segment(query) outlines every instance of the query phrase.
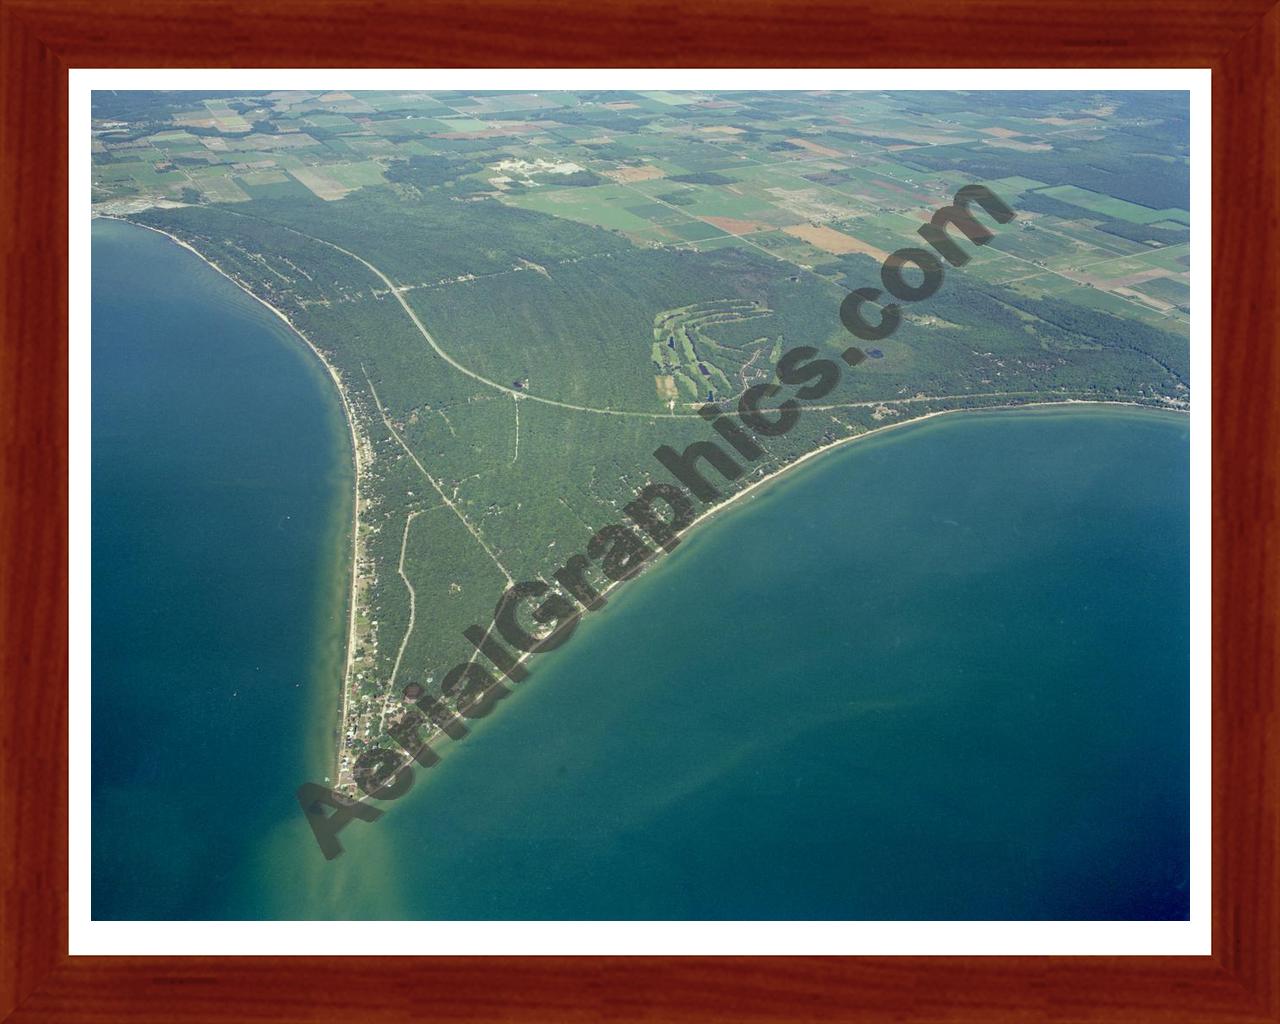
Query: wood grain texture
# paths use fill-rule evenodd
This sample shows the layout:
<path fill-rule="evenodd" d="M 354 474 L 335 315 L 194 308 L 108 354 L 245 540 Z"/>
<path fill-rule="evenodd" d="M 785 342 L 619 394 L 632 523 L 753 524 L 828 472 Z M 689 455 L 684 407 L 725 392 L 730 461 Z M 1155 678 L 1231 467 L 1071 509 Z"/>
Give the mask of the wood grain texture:
<path fill-rule="evenodd" d="M 275 2 L 271 3 L 0 0 L 0 57 L 4 71 L 0 144 L 0 221 L 3 225 L 0 504 L 0 631 L 0 1019 L 18 1022 L 341 1021 L 862 1021 L 1278 1021 L 1280 1017 L 1277 694 L 1277 512 L 1280 448 L 1276 234 L 1280 229 L 1280 79 L 1280 11 L 1266 2 L 1004 0 L 886 4 L 745 1 L 731 7 L 554 0 L 538 3 Z M 69 958 L 66 954 L 67 496 L 66 71 L 73 66 L 202 66 L 615 66 L 1119 66 L 1212 67 L 1214 96 L 1214 954 L 1199 958 L 455 958 Z"/>

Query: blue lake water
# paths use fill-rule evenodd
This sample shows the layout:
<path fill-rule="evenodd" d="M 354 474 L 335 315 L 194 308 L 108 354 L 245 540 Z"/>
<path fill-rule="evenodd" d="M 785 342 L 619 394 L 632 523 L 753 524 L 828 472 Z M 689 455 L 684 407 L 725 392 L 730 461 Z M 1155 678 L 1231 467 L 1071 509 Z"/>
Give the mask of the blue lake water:
<path fill-rule="evenodd" d="M 100 918 L 254 917 L 262 913 L 262 838 L 278 821 L 298 814 L 292 791 L 332 730 L 349 534 L 351 475 L 348 436 L 338 397 L 313 354 L 271 313 L 193 256 L 156 232 L 100 219 L 93 224 L 92 461 L 93 913 Z"/>
<path fill-rule="evenodd" d="M 166 239 L 124 225 L 96 223 L 94 237 L 94 915 L 101 917 L 240 917 L 892 919 L 1183 919 L 1188 911 L 1188 421 L 1172 414 L 1102 407 L 957 414 L 890 431 L 817 458 L 695 532 L 662 565 L 617 591 L 562 649 L 535 659 L 532 677 L 376 823 L 348 826 L 341 859 L 323 862 L 292 797 L 298 783 L 324 769 L 337 680 L 350 468 L 339 403 L 313 358 L 268 312 Z"/>

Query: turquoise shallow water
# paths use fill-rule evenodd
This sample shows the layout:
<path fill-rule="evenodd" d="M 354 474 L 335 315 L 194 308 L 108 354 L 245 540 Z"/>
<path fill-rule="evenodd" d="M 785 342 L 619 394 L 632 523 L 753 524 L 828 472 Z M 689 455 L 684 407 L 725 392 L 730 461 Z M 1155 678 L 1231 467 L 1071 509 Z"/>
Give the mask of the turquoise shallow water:
<path fill-rule="evenodd" d="M 509 918 L 1185 918 L 1188 905 L 1188 421 L 1175 415 L 1099 407 L 953 415 L 879 435 L 816 459 L 689 536 L 670 559 L 616 593 L 561 650 L 537 658 L 531 678 L 375 824 L 354 823 L 341 834 L 347 854 L 325 864 L 293 804 L 292 789 L 322 768 L 332 705 L 335 589 L 350 472 L 336 400 L 304 351 L 259 308 L 193 259 L 183 268 L 168 241 L 113 224 L 95 227 L 95 273 L 102 245 L 154 251 L 148 274 L 96 278 L 95 327 L 94 909 L 98 916 Z M 254 411 L 254 462 L 225 437 L 203 462 L 187 462 L 188 445 L 231 431 Z M 171 272 L 179 293 L 218 294 L 201 308 L 162 317 Z M 306 506 L 311 512 L 282 545 L 273 515 Z"/>

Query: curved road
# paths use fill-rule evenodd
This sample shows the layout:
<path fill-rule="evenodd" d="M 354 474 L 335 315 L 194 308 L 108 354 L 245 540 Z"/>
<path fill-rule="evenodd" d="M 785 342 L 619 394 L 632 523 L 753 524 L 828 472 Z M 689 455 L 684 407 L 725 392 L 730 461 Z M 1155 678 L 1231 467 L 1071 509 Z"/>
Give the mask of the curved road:
<path fill-rule="evenodd" d="M 536 395 L 511 388 L 485 377 L 459 362 L 440 346 L 404 298 L 399 287 L 382 271 L 363 257 L 332 242 L 275 222 L 264 221 L 299 236 L 331 248 L 358 262 L 379 279 L 396 299 L 406 314 L 434 352 L 449 365 L 466 376 L 488 387 L 511 396 L 517 401 L 526 400 L 579 412 L 611 416 L 656 419 L 702 418 L 698 413 L 654 412 L 622 410 L 585 406 Z M 821 411 L 967 398 L 1004 397 L 1017 397 L 1043 394 L 1042 392 L 997 392 L 871 400 L 824 405 L 805 405 L 806 410 Z M 251 219 L 250 215 L 227 210 L 226 213 Z"/>

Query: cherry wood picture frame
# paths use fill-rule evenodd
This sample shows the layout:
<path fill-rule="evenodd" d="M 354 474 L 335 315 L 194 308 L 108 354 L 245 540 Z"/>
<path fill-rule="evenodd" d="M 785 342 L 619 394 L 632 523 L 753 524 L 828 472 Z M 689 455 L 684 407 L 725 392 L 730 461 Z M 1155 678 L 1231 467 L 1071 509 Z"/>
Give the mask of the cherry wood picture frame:
<path fill-rule="evenodd" d="M 1035 1021 L 1280 1022 L 1280 894 L 1277 857 L 1280 733 L 1277 729 L 1280 443 L 1277 235 L 1280 230 L 1280 7 L 1267 0 L 929 0 L 874 5 L 826 0 L 742 0 L 732 5 L 563 0 L 479 3 L 196 0 L 0 0 L 3 112 L 0 124 L 0 222 L 3 226 L 0 507 L 0 1019 L 16 1024 L 94 1022 L 508 1021 Z M 525 957 L 72 957 L 67 953 L 68 471 L 68 69 L 79 67 L 1207 67 L 1213 70 L 1213 955 L 1197 957 Z"/>

